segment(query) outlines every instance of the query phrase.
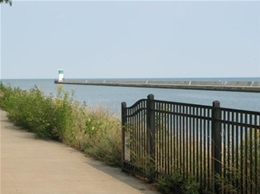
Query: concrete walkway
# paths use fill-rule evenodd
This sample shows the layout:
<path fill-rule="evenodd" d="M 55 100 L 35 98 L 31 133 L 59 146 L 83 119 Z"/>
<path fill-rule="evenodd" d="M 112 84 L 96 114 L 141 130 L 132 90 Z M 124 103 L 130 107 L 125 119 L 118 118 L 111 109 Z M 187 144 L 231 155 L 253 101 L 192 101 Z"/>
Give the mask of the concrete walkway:
<path fill-rule="evenodd" d="M 106 166 L 99 162 L 85 156 L 81 153 L 63 144 L 56 142 L 35 139 L 33 134 L 20 130 L 7 120 L 6 113 L 0 110 L 1 148 L 1 194 L 118 194 L 158 194 L 158 192 L 151 190 L 150 186 L 135 178 L 124 173 L 119 169 Z"/>

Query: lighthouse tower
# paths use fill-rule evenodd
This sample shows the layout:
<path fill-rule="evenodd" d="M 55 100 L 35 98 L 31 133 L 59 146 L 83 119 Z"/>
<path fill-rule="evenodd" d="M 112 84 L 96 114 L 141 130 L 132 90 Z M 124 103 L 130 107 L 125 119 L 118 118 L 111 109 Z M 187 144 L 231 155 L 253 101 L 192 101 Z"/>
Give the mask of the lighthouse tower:
<path fill-rule="evenodd" d="M 58 78 L 58 82 L 62 82 L 64 79 L 64 70 L 63 69 L 59 69 L 58 71 L 59 77 Z"/>

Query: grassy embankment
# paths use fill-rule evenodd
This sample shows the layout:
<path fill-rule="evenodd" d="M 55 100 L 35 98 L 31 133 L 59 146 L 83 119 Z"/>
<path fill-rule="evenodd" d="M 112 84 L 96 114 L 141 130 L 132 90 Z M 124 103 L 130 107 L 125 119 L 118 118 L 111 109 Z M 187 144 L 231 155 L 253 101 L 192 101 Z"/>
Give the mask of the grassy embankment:
<path fill-rule="evenodd" d="M 0 108 L 8 112 L 8 118 L 16 125 L 35 134 L 37 138 L 43 138 L 56 140 L 64 143 L 86 153 L 88 155 L 104 162 L 109 165 L 118 166 L 121 164 L 121 125 L 120 120 L 105 109 L 101 108 L 92 109 L 87 107 L 84 103 L 81 103 L 73 99 L 73 93 L 66 92 L 60 85 L 57 89 L 57 94 L 55 97 L 51 95 L 47 96 L 39 89 L 36 86 L 28 91 L 4 85 L 0 82 Z"/>

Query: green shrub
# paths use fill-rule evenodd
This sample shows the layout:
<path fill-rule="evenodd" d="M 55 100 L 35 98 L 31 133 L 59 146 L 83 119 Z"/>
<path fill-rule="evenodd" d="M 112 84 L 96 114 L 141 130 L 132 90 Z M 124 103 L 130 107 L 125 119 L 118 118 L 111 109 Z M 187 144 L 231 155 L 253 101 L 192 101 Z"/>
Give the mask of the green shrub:
<path fill-rule="evenodd" d="M 119 166 L 121 163 L 121 122 L 116 116 L 112 115 L 104 108 L 90 109 L 84 104 L 83 104 L 73 99 L 74 92 L 69 93 L 62 88 L 62 86 L 58 86 L 56 98 L 51 95 L 47 96 L 38 88 L 36 86 L 28 91 L 22 90 L 19 88 L 13 88 L 0 83 L 0 107 L 9 113 L 8 115 L 9 119 L 22 128 L 31 132 L 34 132 L 37 138 L 46 138 L 61 141 L 75 148 L 85 152 L 85 153 L 110 165 Z"/>
<path fill-rule="evenodd" d="M 160 177 L 158 181 L 158 190 L 162 192 L 164 194 L 199 194 L 203 192 L 200 192 L 200 187 L 199 183 L 191 179 L 189 180 L 185 180 L 182 175 L 177 173 L 177 174 L 170 175 L 168 176 Z"/>

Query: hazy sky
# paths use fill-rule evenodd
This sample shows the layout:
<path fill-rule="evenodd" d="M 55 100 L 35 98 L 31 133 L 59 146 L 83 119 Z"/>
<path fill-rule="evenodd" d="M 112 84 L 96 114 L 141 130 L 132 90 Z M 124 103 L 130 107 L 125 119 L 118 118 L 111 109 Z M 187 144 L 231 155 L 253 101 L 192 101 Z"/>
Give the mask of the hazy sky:
<path fill-rule="evenodd" d="M 57 68 L 63 68 L 65 72 L 65 78 L 159 78 L 211 77 L 260 77 L 260 1 L 231 1 L 227 2 L 199 1 L 105 1 L 25 1 L 13 1 L 13 7 L 2 3 L 1 8 L 1 78 L 57 78 Z"/>

